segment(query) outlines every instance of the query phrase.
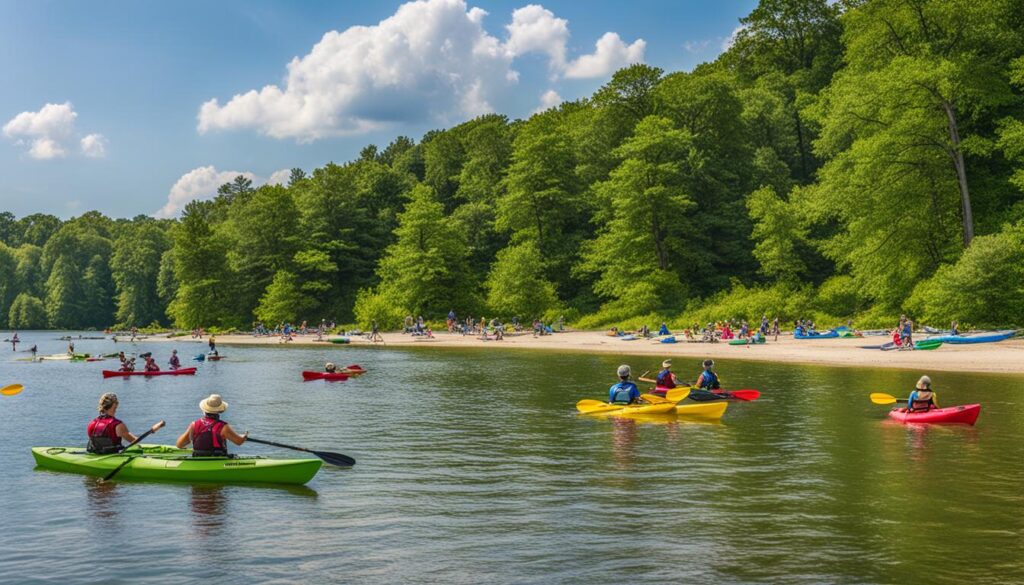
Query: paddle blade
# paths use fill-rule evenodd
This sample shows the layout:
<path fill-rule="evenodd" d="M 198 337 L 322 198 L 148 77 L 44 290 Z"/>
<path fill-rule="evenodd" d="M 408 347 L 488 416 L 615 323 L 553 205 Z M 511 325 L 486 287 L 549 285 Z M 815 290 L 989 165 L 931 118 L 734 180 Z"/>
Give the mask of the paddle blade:
<path fill-rule="evenodd" d="M 686 399 L 689 395 L 692 389 L 683 387 L 684 388 L 675 388 L 668 391 L 665 396 L 666 399 L 673 402 L 678 402 Z"/>
<path fill-rule="evenodd" d="M 730 391 L 729 393 L 731 397 L 740 400 L 747 401 L 751 401 L 755 400 L 760 397 L 761 394 L 760 391 L 751 389 L 744 389 L 742 390 L 738 390 Z"/>
<path fill-rule="evenodd" d="M 17 394 L 24 390 L 24 386 L 20 384 L 12 384 L 0 389 L 0 394 L 7 396 L 12 396 Z"/>
<path fill-rule="evenodd" d="M 350 467 L 356 464 L 355 459 L 340 453 L 319 451 L 310 451 L 315 455 L 327 463 L 335 466 L 344 467 Z"/>
<path fill-rule="evenodd" d="M 609 404 L 601 401 L 589 399 L 585 399 L 578 402 L 576 405 L 577 410 L 584 413 L 597 412 L 609 406 Z"/>
<path fill-rule="evenodd" d="M 649 403 L 654 404 L 660 404 L 664 403 L 675 402 L 667 399 L 667 398 L 653 394 L 641 394 L 641 399 Z"/>
<path fill-rule="evenodd" d="M 897 402 L 897 399 L 893 396 L 888 394 L 882 393 L 870 393 L 870 398 L 873 403 L 882 405 L 887 404 L 893 404 Z"/>

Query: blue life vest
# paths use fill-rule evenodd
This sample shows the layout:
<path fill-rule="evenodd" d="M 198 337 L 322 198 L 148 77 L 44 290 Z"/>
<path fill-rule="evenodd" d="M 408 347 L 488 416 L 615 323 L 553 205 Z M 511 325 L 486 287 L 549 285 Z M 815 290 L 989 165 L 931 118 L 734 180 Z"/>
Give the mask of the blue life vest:
<path fill-rule="evenodd" d="M 609 402 L 614 403 L 631 403 L 636 401 L 640 396 L 639 390 L 634 383 L 628 381 L 624 381 L 611 386 L 609 393 Z"/>
<path fill-rule="evenodd" d="M 705 370 L 701 375 L 699 388 L 704 390 L 719 389 L 720 385 L 717 374 L 710 370 Z"/>
<path fill-rule="evenodd" d="M 656 378 L 656 383 L 658 387 L 671 388 L 675 388 L 676 386 L 671 373 L 667 368 L 660 371 Z"/>

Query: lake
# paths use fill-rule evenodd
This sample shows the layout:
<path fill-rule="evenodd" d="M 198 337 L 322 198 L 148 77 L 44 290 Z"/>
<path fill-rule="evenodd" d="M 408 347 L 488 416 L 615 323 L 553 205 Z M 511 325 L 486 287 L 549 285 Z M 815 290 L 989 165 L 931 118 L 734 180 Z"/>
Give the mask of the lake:
<path fill-rule="evenodd" d="M 659 360 L 642 357 L 480 349 L 317 347 L 220 347 L 225 361 L 201 363 L 196 377 L 101 379 L 101 368 L 117 369 L 117 363 L 16 362 L 8 344 L 0 355 L 0 385 L 23 383 L 24 393 L 0 399 L 2 490 L 0 583 L 191 583 L 206 577 L 220 583 L 727 583 L 1024 583 L 1024 377 L 786 365 L 720 360 L 717 368 L 726 387 L 761 389 L 760 401 L 731 404 L 720 424 L 578 417 L 573 406 L 581 398 L 604 398 L 619 363 L 631 363 L 635 372 L 657 369 Z M 168 426 L 146 442 L 171 443 L 199 414 L 197 402 L 214 391 L 231 404 L 224 420 L 258 438 L 344 453 L 359 460 L 351 470 L 325 466 L 306 487 L 292 488 L 117 482 L 34 469 L 30 446 L 82 445 L 100 393 L 117 392 L 121 403 L 118 415 L 137 434 L 161 418 Z M 893 423 L 866 396 L 875 390 L 905 396 L 922 373 L 931 373 L 941 405 L 981 402 L 982 410 L 977 426 L 905 426 Z M 174 343 L 76 341 L 77 352 L 153 351 L 163 368 L 172 347 L 187 361 L 206 348 L 187 339 Z M 366 366 L 369 374 L 343 382 L 302 382 L 300 370 L 322 368 L 325 361 Z M 25 347 L 38 342 L 41 355 L 65 351 L 57 332 L 20 332 Z M 234 452 L 294 457 L 293 452 L 248 443 Z M 676 359 L 676 371 L 695 378 L 700 364 Z"/>

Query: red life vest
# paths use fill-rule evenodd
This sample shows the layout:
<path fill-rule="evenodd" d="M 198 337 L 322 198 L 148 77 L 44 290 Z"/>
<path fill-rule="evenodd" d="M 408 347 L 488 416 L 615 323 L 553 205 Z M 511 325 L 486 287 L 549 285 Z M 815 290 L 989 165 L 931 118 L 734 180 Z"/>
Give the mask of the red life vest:
<path fill-rule="evenodd" d="M 227 446 L 221 435 L 221 431 L 227 423 L 208 415 L 203 418 L 194 421 L 192 434 L 193 456 L 222 456 L 227 455 Z"/>
<path fill-rule="evenodd" d="M 88 440 L 87 451 L 93 453 L 107 454 L 120 452 L 122 448 L 122 443 L 120 438 L 117 434 L 117 426 L 123 422 L 111 416 L 102 414 L 90 422 L 87 428 Z"/>

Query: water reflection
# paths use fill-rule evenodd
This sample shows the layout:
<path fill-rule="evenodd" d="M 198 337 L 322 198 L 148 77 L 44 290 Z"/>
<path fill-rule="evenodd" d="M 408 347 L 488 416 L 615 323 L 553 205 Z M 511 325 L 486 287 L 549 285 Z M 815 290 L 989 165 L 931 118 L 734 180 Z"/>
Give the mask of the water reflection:
<path fill-rule="evenodd" d="M 227 500 L 224 493 L 224 486 L 218 485 L 191 485 L 190 507 L 193 517 L 194 533 L 201 537 L 208 537 L 217 536 L 224 523 L 224 517 L 227 507 Z"/>
<path fill-rule="evenodd" d="M 102 482 L 96 477 L 86 476 L 81 479 L 85 488 L 87 500 L 87 507 L 92 517 L 102 527 L 117 527 L 119 523 L 119 509 L 124 506 L 120 501 L 118 483 Z"/>

